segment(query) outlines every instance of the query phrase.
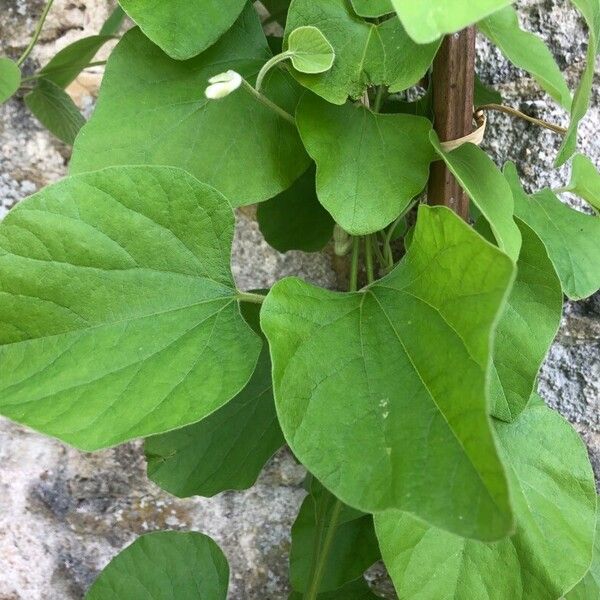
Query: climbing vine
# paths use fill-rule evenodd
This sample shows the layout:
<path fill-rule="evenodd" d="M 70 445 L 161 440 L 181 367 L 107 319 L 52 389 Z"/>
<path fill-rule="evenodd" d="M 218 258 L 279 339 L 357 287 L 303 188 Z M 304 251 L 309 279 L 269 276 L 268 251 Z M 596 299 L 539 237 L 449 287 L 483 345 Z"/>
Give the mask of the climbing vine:
<path fill-rule="evenodd" d="M 290 599 L 346 600 L 376 598 L 362 574 L 382 558 L 400 599 L 588 600 L 600 596 L 599 549 L 594 553 L 597 497 L 585 446 L 571 426 L 536 394 L 536 377 L 559 327 L 564 297 L 579 301 L 600 289 L 600 175 L 588 157 L 577 152 L 577 128 L 589 105 L 600 36 L 600 0 L 572 0 L 589 28 L 587 60 L 578 88 L 572 93 L 545 42 L 521 28 L 518 12 L 509 0 L 263 0 L 174 0 L 158 3 L 123 0 L 98 34 L 75 42 L 34 73 L 28 60 L 53 2 L 48 1 L 27 50 L 16 60 L 0 58 L 0 102 L 17 95 L 52 133 L 73 148 L 69 176 L 19 203 L 0 224 L 0 414 L 88 452 L 144 437 L 149 478 L 176 497 L 205 496 L 251 487 L 268 459 L 285 444 L 307 469 L 306 496 L 291 532 Z M 89 600 L 133 598 L 225 599 L 229 576 L 227 560 L 214 541 L 196 532 L 160 532 L 142 536 L 113 560 L 88 591 Z M 321 251 L 328 244 L 348 262 L 348 291 L 330 291 L 289 276 L 265 291 L 237 289 L 230 270 L 235 208 L 258 203 L 257 220 L 266 240 L 277 250 Z M 499 169 L 480 147 L 492 109 L 549 129 L 564 139 L 555 166 L 572 161 L 572 178 L 559 189 L 525 192 L 515 163 Z M 474 38 L 474 27 L 572 116 L 568 129 L 522 113 L 478 81 L 466 56 L 452 64 L 447 41 Z M 120 37 L 108 60 L 95 112 L 87 123 L 65 90 L 105 45 Z M 439 110 L 444 84 L 457 91 L 456 69 L 462 70 L 462 105 Z M 458 115 L 467 130 L 448 140 L 443 120 Z M 559 197 L 568 192 L 587 202 L 588 210 L 574 210 Z M 135 24 L 123 34 L 125 12 Z"/>

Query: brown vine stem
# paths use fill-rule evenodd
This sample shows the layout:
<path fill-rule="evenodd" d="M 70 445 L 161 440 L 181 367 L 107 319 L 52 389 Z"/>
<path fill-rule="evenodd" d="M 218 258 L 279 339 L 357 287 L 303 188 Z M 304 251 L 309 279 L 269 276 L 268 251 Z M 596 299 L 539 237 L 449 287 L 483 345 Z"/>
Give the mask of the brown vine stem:
<path fill-rule="evenodd" d="M 493 104 L 487 104 L 477 107 L 477 111 L 484 110 L 490 110 L 504 113 L 512 116 L 517 117 L 539 126 L 550 130 L 558 134 L 563 135 L 567 135 L 567 129 L 540 119 L 533 117 L 522 112 L 517 109 L 503 105 L 491 103 Z"/>

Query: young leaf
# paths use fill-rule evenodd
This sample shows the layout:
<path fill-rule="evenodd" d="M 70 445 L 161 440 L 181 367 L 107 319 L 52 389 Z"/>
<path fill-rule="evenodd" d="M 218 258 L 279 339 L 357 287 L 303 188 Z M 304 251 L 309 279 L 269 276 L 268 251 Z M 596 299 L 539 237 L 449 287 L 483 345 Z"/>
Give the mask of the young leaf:
<path fill-rule="evenodd" d="M 81 39 L 69 45 L 60 51 L 41 69 L 39 74 L 47 80 L 51 81 L 61 88 L 67 87 L 91 61 L 104 44 L 114 38 L 109 35 L 97 35 Z"/>
<path fill-rule="evenodd" d="M 311 94 L 305 94 L 297 109 L 297 124 L 306 149 L 317 165 L 317 194 L 321 203 L 347 232 L 356 235 L 368 234 L 382 229 L 393 221 L 425 187 L 434 153 L 428 138 L 433 126 L 427 119 L 406 115 L 377 114 L 362 106 L 355 106 L 349 103 L 341 107 L 330 104 Z"/>
<path fill-rule="evenodd" d="M 564 293 L 573 300 L 583 299 L 595 293 L 600 287 L 600 221 L 600 217 L 587 215 L 572 209 L 558 199 L 551 191 L 546 189 L 528 196 L 522 188 L 514 163 L 507 163 L 504 173 L 512 189 L 515 202 L 515 214 L 537 233 L 543 242 L 561 282 Z"/>
<path fill-rule="evenodd" d="M 148 465 L 148 477 L 163 489 L 178 497 L 187 497 L 195 495 L 209 497 L 227 490 L 243 490 L 252 486 L 267 461 L 285 442 L 278 423 L 272 394 L 271 367 L 267 344 L 265 342 L 252 377 L 244 389 L 226 405 L 198 423 L 164 434 L 145 439 L 145 452 Z M 242 312 L 256 333 L 260 335 L 259 305 L 243 303 Z"/>
<path fill-rule="evenodd" d="M 474 104 L 475 108 L 479 107 L 486 104 L 502 104 L 502 96 L 498 91 L 485 85 L 477 75 L 475 75 L 474 100 Z"/>
<path fill-rule="evenodd" d="M 294 590 L 300 592 L 305 592 L 309 590 L 317 569 L 323 574 L 318 590 L 320 593 L 336 590 L 359 577 L 380 558 L 378 544 L 373 527 L 373 517 L 357 511 L 341 503 L 316 480 L 312 477 L 309 494 L 305 499 L 292 529 L 292 545 L 290 553 L 290 581 Z"/>
<path fill-rule="evenodd" d="M 296 29 L 291 32 L 287 39 L 287 50 L 291 55 L 291 61 L 294 68 L 299 72 L 311 74 L 323 73 L 331 69 L 335 59 L 335 53 L 333 48 L 327 39 L 317 27 L 311 26 L 304 26 Z"/>
<path fill-rule="evenodd" d="M 489 544 L 463 538 L 429 526 L 406 513 L 391 511 L 375 516 L 376 529 L 385 562 L 400 597 L 424 600 L 471 600 L 483 598 L 494 600 L 546 600 L 560 597 L 579 581 L 589 566 L 593 547 L 596 504 L 594 478 L 585 447 L 578 435 L 562 417 L 545 406 L 539 404 L 527 408 L 513 424 L 497 422 L 496 427 L 509 478 L 517 522 L 516 534 L 508 539 Z"/>
<path fill-rule="evenodd" d="M 392 0 L 391 2 L 408 33 L 417 44 L 426 44 L 438 39 L 444 34 L 457 32 L 465 27 L 478 21 L 512 3 L 514 0 L 457 0 Z"/>
<path fill-rule="evenodd" d="M 572 97 L 564 78 L 550 51 L 544 42 L 537 36 L 521 29 L 517 12 L 512 6 L 508 6 L 478 23 L 478 27 L 491 42 L 500 48 L 504 55 L 516 66 L 523 69 L 531 74 L 545 91 L 564 108 L 569 110 L 572 103 Z"/>
<path fill-rule="evenodd" d="M 358 293 L 337 293 L 318 288 L 292 277 L 279 282 L 270 291 L 261 311 L 261 323 L 271 348 L 276 405 L 282 430 L 294 453 L 322 483 L 346 504 L 370 513 L 397 507 L 461 535 L 487 540 L 499 539 L 508 534 L 513 526 L 505 474 L 497 452 L 489 418 L 485 390 L 492 329 L 512 280 L 514 267 L 509 259 L 446 208 L 421 206 L 413 241 L 403 261 L 386 277 Z"/>
<path fill-rule="evenodd" d="M 226 600 L 229 578 L 229 568 L 226 557 L 214 541 L 202 533 L 166 531 L 147 534 L 140 537 L 116 556 L 98 577 L 85 596 L 85 600 L 162 600 L 170 598 L 180 600 L 198 600 L 202 598 L 213 600 Z"/>
<path fill-rule="evenodd" d="M 0 104 L 5 102 L 14 95 L 15 92 L 19 89 L 21 82 L 21 73 L 20 69 L 15 62 L 7 58 L 0 57 Z"/>
<path fill-rule="evenodd" d="M 120 164 L 165 164 L 185 169 L 200 180 L 218 189 L 237 206 L 266 200 L 286 189 L 308 168 L 309 162 L 295 127 L 242 89 L 219 101 L 208 101 L 204 94 L 208 79 L 222 72 L 225 65 L 248 78 L 255 76 L 270 54 L 259 20 L 251 5 L 234 26 L 215 46 L 194 59 L 183 62 L 170 59 L 136 29 L 128 31 L 110 57 L 95 113 L 78 138 L 70 167 L 72 174 Z M 269 73 L 264 92 L 287 111 L 294 113 L 297 101 L 297 90 L 291 78 L 278 69 Z"/>
<path fill-rule="evenodd" d="M 119 31 L 122 25 L 126 15 L 122 8 L 118 5 L 112 12 L 108 18 L 104 23 L 100 31 L 100 35 L 112 36 L 116 35 Z"/>
<path fill-rule="evenodd" d="M 146 35 L 151 40 L 173 59 L 184 60 L 192 58 L 211 46 L 225 33 L 229 30 L 244 9 L 247 0 L 178 0 L 158 1 L 138 0 L 118 0 L 124 10 Z"/>
<path fill-rule="evenodd" d="M 513 219 L 514 203 L 511 190 L 501 173 L 489 156 L 475 145 L 468 143 L 450 152 L 444 151 L 435 132 L 431 131 L 430 136 L 431 142 L 439 155 L 445 162 L 458 181 L 490 225 L 499 246 L 510 258 L 516 261 L 518 257 L 521 244 L 521 237 L 519 229 Z"/>
<path fill-rule="evenodd" d="M 379 596 L 375 595 L 370 589 L 363 577 L 347 584 L 336 590 L 329 592 L 321 593 L 317 595 L 317 600 L 381 600 Z M 303 600 L 304 594 L 297 592 L 292 592 L 287 600 Z"/>
<path fill-rule="evenodd" d="M 260 230 L 268 243 L 279 252 L 286 252 L 292 250 L 299 250 L 307 252 L 316 252 L 322 250 L 332 237 L 334 225 L 333 219 L 320 203 L 316 194 L 315 169 L 312 167 L 289 188 L 274 198 L 260 204 L 257 210 L 257 219 Z"/>
<path fill-rule="evenodd" d="M 565 596 L 565 600 L 590 600 L 596 598 L 600 598 L 600 512 L 598 512 L 597 519 L 595 543 L 594 547 L 592 564 L 588 572 L 582 580 Z"/>
<path fill-rule="evenodd" d="M 394 10 L 390 0 L 351 0 L 352 6 L 356 14 L 359 16 L 367 18 L 378 18 L 384 16 L 393 12 Z"/>
<path fill-rule="evenodd" d="M 521 221 L 517 220 L 523 241 L 517 265 L 517 277 L 507 301 L 507 305 L 497 326 L 494 342 L 494 356 L 489 391 L 493 409 L 492 415 L 506 421 L 512 421 L 525 409 L 533 392 L 538 372 L 559 328 L 562 314 L 563 295 L 560 282 L 544 245 L 535 232 Z M 493 237 L 490 229 L 485 238 Z"/>
<path fill-rule="evenodd" d="M 0 414 L 88 451 L 191 424 L 213 413 L 238 393 L 248 381 L 256 363 L 260 341 L 240 315 L 229 264 L 234 218 L 228 203 L 219 193 L 177 168 L 143 167 L 116 167 L 72 177 L 48 187 L 15 207 L 0 224 L 0 353 Z"/>
<path fill-rule="evenodd" d="M 586 115 L 590 102 L 594 78 L 596 56 L 600 47 L 600 2 L 596 0 L 571 0 L 584 16 L 589 29 L 589 39 L 587 53 L 587 63 L 579 85 L 575 93 L 571 110 L 571 119 L 568 132 L 562 144 L 556 160 L 556 167 L 561 166 L 576 152 L 578 128 L 581 121 Z"/>
<path fill-rule="evenodd" d="M 286 29 L 286 40 L 297 27 L 308 26 L 317 26 L 333 47 L 336 59 L 331 69 L 321 74 L 306 74 L 294 72 L 294 77 L 302 84 L 329 102 L 340 105 L 345 103 L 348 97 L 360 98 L 368 86 L 384 84 L 389 86 L 391 92 L 399 92 L 417 83 L 428 70 L 440 43 L 419 46 L 410 39 L 397 19 L 390 19 L 379 25 L 367 22 L 354 14 L 348 0 L 293 0 L 289 11 Z"/>
<path fill-rule="evenodd" d="M 591 160 L 586 155 L 578 154 L 573 158 L 571 180 L 568 187 L 563 191 L 569 191 L 579 196 L 591 205 L 596 211 L 600 213 L 600 174 Z"/>
<path fill-rule="evenodd" d="M 38 79 L 34 89 L 25 96 L 25 103 L 30 110 L 47 129 L 66 144 L 72 145 L 78 133 L 85 123 L 85 120 L 68 94 L 60 87 L 51 81 L 44 79 Z"/>

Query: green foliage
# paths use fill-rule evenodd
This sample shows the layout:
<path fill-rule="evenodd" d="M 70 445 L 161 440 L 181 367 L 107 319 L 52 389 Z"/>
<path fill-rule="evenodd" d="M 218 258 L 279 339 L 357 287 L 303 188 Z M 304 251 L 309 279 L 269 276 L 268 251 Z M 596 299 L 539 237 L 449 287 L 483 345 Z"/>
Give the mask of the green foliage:
<path fill-rule="evenodd" d="M 451 98 L 462 67 L 438 53 L 443 35 L 476 25 L 514 65 L 527 71 L 554 100 L 573 113 L 557 162 L 561 165 L 575 153 L 577 130 L 589 103 L 600 36 L 599 0 L 573 0 L 590 27 L 587 63 L 574 100 L 550 51 L 540 39 L 520 28 L 518 11 L 509 0 L 122 0 L 98 33 L 67 46 L 35 73 L 28 61 L 53 3 L 48 0 L 27 48 L 15 62 L 0 57 L 0 103 L 15 95 L 60 139 L 74 146 L 69 177 L 38 192 L 12 210 L 0 225 L 0 414 L 87 451 L 144 437 L 149 478 L 174 496 L 208 496 L 252 486 L 270 457 L 286 442 L 307 470 L 307 494 L 291 532 L 290 576 L 291 600 L 374 600 L 363 572 L 382 555 L 401 599 L 413 600 L 591 600 L 599 595 L 598 547 L 592 559 L 597 500 L 590 463 L 578 435 L 536 395 L 536 378 L 560 324 L 563 294 L 576 301 L 600 289 L 600 174 L 584 154 L 574 156 L 570 181 L 564 188 L 525 193 L 512 163 L 501 173 L 484 150 L 460 140 L 439 141 L 440 99 Z M 201 534 L 168 532 L 145 535 L 116 557 L 89 590 L 88 599 L 226 599 L 228 564 L 215 543 Z M 326 290 L 290 276 L 261 293 L 238 291 L 230 267 L 235 208 L 256 203 L 259 230 L 275 250 L 329 251 L 342 292 Z M 126 10 L 136 23 L 110 54 L 95 113 L 87 124 L 64 89 L 93 61 L 98 49 L 121 32 Z M 475 77 L 474 106 L 522 116 L 561 135 L 561 129 L 502 105 L 500 94 Z M 448 192 L 456 179 L 469 198 L 473 227 L 445 207 L 417 206 L 425 201 L 460 208 L 456 197 L 437 191 L 444 177 Z M 573 192 L 591 206 L 575 211 L 556 195 Z M 466 126 L 472 114 L 451 115 Z"/>
<path fill-rule="evenodd" d="M 595 216 L 590 216 L 574 210 L 562 203 L 551 191 L 546 189 L 531 195 L 526 194 L 521 185 L 514 165 L 510 163 L 505 166 L 505 175 L 513 190 L 515 205 L 515 214 L 535 231 L 543 242 L 558 274 L 565 294 L 572 299 L 581 299 L 590 296 L 600 288 L 600 262 L 597 258 L 600 254 L 600 219 Z"/>
<path fill-rule="evenodd" d="M 344 104 L 348 97 L 359 98 L 369 85 L 388 85 L 391 92 L 399 92 L 417 83 L 428 69 L 439 46 L 439 42 L 420 46 L 414 43 L 408 36 L 397 19 L 390 19 L 379 25 L 365 21 L 354 14 L 348 0 L 292 0 L 286 27 L 286 38 L 298 27 L 311 25 L 319 28 L 334 48 L 336 59 L 331 70 L 319 75 L 293 73 L 300 83 L 333 104 Z"/>
<path fill-rule="evenodd" d="M 166 431 L 198 421 L 229 401 L 248 381 L 256 362 L 260 342 L 240 316 L 229 266 L 233 221 L 232 209 L 219 193 L 182 171 L 173 168 L 119 167 L 74 177 L 49 187 L 22 203 L 0 223 L 2 274 L 0 301 L 4 317 L 0 345 L 0 413 L 89 451 L 133 438 Z"/>
<path fill-rule="evenodd" d="M 455 32 L 482 19 L 510 4 L 515 0 L 445 0 L 441 2 L 435 0 L 390 0 L 408 33 L 418 44 L 426 44 L 439 38 L 442 34 Z"/>
<path fill-rule="evenodd" d="M 571 179 L 569 185 L 561 191 L 567 191 L 575 194 L 583 199 L 598 212 L 600 213 L 600 174 L 590 159 L 584 155 L 578 154 L 573 158 Z"/>
<path fill-rule="evenodd" d="M 408 115 L 395 115 L 377 114 L 362 106 L 355 106 L 349 103 L 341 107 L 330 104 L 311 94 L 304 94 L 297 111 L 297 124 L 305 147 L 317 166 L 317 194 L 321 203 L 345 230 L 356 235 L 368 234 L 383 229 L 408 208 L 413 198 L 423 190 L 427 181 L 430 163 L 434 157 L 428 138 L 432 124 L 425 119 Z"/>
<path fill-rule="evenodd" d="M 68 94 L 54 82 L 44 78 L 38 79 L 33 90 L 25 96 L 25 103 L 29 109 L 46 128 L 58 138 L 67 144 L 72 145 L 78 133 L 85 123 L 85 120 Z"/>
<path fill-rule="evenodd" d="M 517 520 L 517 531 L 510 538 L 491 544 L 465 539 L 429 526 L 405 513 L 391 511 L 375 516 L 376 529 L 385 561 L 400 597 L 428 600 L 471 600 L 477 598 L 496 600 L 546 600 L 560 597 L 583 577 L 590 565 L 596 516 L 596 496 L 594 479 L 585 448 L 576 432 L 558 415 L 541 403 L 528 407 L 512 425 L 496 421 L 496 428 L 509 478 L 512 502 Z"/>
<path fill-rule="evenodd" d="M 274 198 L 260 204 L 257 211 L 257 218 L 260 230 L 268 243 L 280 252 L 286 252 L 290 250 L 299 250 L 307 252 L 315 252 L 323 249 L 333 234 L 334 222 L 332 218 L 319 201 L 316 194 L 315 169 L 311 166 L 291 187 Z"/>
<path fill-rule="evenodd" d="M 111 55 L 95 113 L 78 138 L 71 163 L 71 174 L 89 171 L 112 165 L 143 164 L 168 165 L 185 169 L 200 180 L 218 189 L 237 206 L 266 200 L 286 189 L 310 165 L 295 128 L 243 89 L 217 102 L 207 100 L 203 93 L 209 78 L 229 67 L 248 77 L 254 76 L 271 54 L 254 10 L 250 6 L 226 35 L 214 46 L 196 58 L 183 62 L 170 59 L 136 29 L 127 33 Z M 297 101 L 297 90 L 288 76 L 274 70 L 265 85 L 266 94 L 293 114 Z"/>
<path fill-rule="evenodd" d="M 17 64 L 11 60 L 7 58 L 0 57 L 0 104 L 2 104 L 14 95 L 14 93 L 18 90 L 21 83 L 21 71 Z"/>
<path fill-rule="evenodd" d="M 233 24 L 242 12 L 247 0 L 119 0 L 122 7 L 148 37 L 172 58 L 179 60 L 191 59 L 215 43 Z"/>
<path fill-rule="evenodd" d="M 293 589 L 298 592 L 307 592 L 315 578 L 316 573 L 319 577 L 318 593 L 338 590 L 361 576 L 364 571 L 380 558 L 378 543 L 375 537 L 372 516 L 357 511 L 341 503 L 316 480 L 312 478 L 309 484 L 309 494 L 305 499 L 292 529 L 292 545 L 290 553 L 290 581 Z M 323 552 L 324 546 L 328 546 L 328 552 Z"/>
<path fill-rule="evenodd" d="M 592 563 L 588 572 L 582 580 L 565 596 L 566 600 L 591 600 L 589 599 L 600 597 L 600 512 L 598 512 L 598 517 L 596 529 L 596 535 Z"/>
<path fill-rule="evenodd" d="M 549 49 L 543 41 L 538 37 L 521 29 L 517 12 L 512 6 L 508 6 L 478 23 L 479 28 L 494 45 L 498 46 L 501 50 L 514 65 L 529 72 L 556 102 L 568 110 L 571 106 L 572 100 L 571 95 L 564 78 Z"/>
<path fill-rule="evenodd" d="M 148 438 L 145 443 L 145 449 L 149 478 L 165 490 L 179 497 L 199 496 L 211 496 L 227 490 L 242 490 L 252 486 L 267 460 L 283 445 L 283 437 L 276 417 L 271 384 L 271 363 L 269 358 L 268 347 L 265 342 L 252 377 L 244 389 L 227 404 L 200 422 L 165 434 Z M 256 333 L 260 334 L 258 305 L 242 303 L 242 312 Z"/>
<path fill-rule="evenodd" d="M 173 532 L 149 533 L 139 538 L 114 558 L 100 575 L 85 596 L 86 600 L 178 600 L 196 600 L 203 598 L 214 600 L 225 600 L 228 588 L 229 570 L 227 560 L 215 542 L 204 534 Z"/>
<path fill-rule="evenodd" d="M 276 405 L 283 432 L 295 455 L 342 501 L 370 513 L 397 507 L 452 531 L 485 540 L 499 539 L 512 530 L 512 518 L 505 475 L 496 450 L 487 412 L 485 393 L 490 334 L 514 275 L 511 261 L 444 208 L 421 208 L 412 244 L 405 259 L 387 277 L 358 293 L 343 294 L 326 291 L 292 278 L 281 281 L 272 288 L 261 311 L 261 324 L 271 347 Z"/>

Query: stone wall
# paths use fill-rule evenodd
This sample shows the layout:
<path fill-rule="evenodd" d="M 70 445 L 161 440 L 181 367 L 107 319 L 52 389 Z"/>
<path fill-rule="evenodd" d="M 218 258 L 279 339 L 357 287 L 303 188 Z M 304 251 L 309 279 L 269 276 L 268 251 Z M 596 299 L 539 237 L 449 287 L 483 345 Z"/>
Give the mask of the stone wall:
<path fill-rule="evenodd" d="M 94 454 L 83 454 L 0 418 L 0 600 L 67 600 L 81 598 L 96 574 L 116 552 L 142 532 L 166 528 L 190 528 L 208 533 L 222 545 L 232 565 L 232 599 L 285 599 L 290 527 L 304 494 L 300 486 L 304 472 L 285 450 L 276 455 L 253 488 L 243 493 L 225 493 L 211 499 L 177 500 L 147 481 L 140 443 L 129 444 Z M 539 378 L 543 397 L 572 421 L 587 441 L 598 474 L 600 469 L 600 298 L 567 306 L 561 331 Z M 26 111 L 21 100 L 15 99 L 0 107 L 0 219 L 17 201 L 65 174 L 70 149 L 51 137 Z M 240 213 L 234 250 L 234 273 L 241 288 L 265 287 L 287 274 L 298 274 L 321 285 L 336 288 L 338 275 L 329 255 L 279 254 L 265 245 L 252 218 Z M 491 116 L 487 147 L 499 164 L 508 159 L 517 161 L 528 186 L 560 185 L 566 181 L 567 170 L 551 171 L 551 164 L 559 142 L 555 135 L 495 113 Z M 519 3 L 527 27 L 546 38 L 573 85 L 582 68 L 586 40 L 583 24 L 566 0 L 525 0 Z M 111 9 L 109 0 L 56 0 L 39 45 L 33 53 L 31 67 L 38 66 L 69 42 L 97 32 Z M 537 88 L 532 80 L 507 63 L 498 52 L 480 39 L 478 67 L 482 79 L 497 86 L 507 103 L 539 116 L 565 124 L 567 116 Z M 0 0 L 0 55 L 17 56 L 27 44 L 43 4 L 42 0 Z M 593 109 L 581 128 L 581 145 L 600 166 L 600 147 L 596 142 L 600 124 L 600 106 L 597 86 Z M 90 100 L 79 98 L 86 107 Z"/>

